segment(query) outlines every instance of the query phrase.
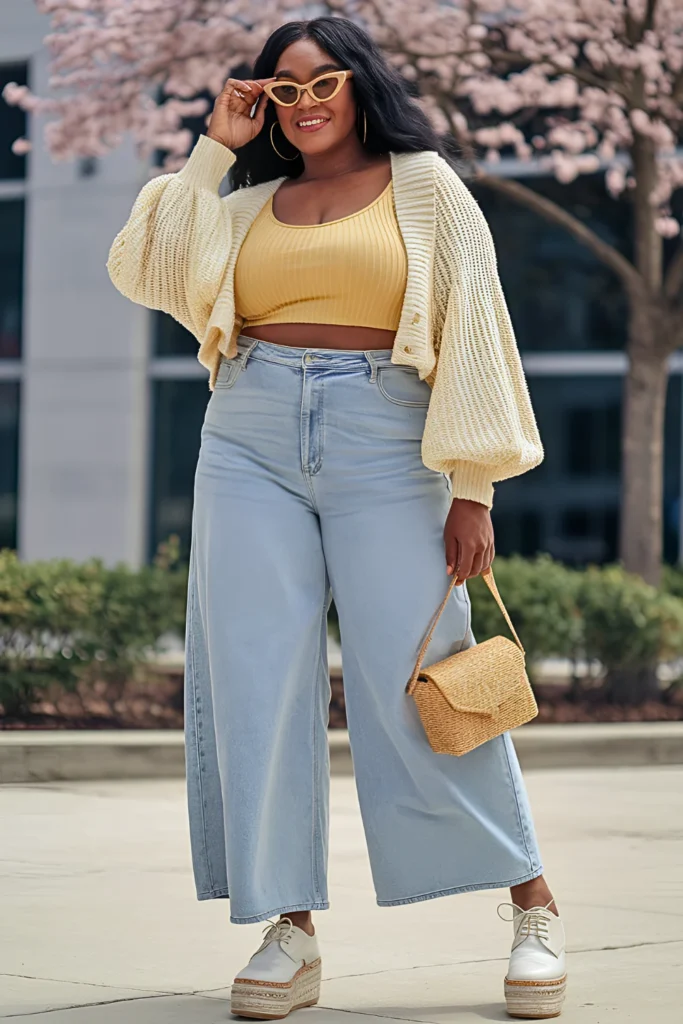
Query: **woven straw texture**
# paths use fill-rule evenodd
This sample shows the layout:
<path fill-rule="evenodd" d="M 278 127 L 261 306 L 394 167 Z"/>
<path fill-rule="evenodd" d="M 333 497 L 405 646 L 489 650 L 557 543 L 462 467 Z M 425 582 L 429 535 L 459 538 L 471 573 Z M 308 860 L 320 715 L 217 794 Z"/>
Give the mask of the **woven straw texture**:
<path fill-rule="evenodd" d="M 479 206 L 456 172 L 435 152 L 391 154 L 395 211 L 407 253 L 407 283 L 392 357 L 394 362 L 414 366 L 433 389 L 421 441 L 424 465 L 451 478 L 453 496 L 474 500 L 493 507 L 493 482 L 524 473 L 542 462 L 544 454 L 498 273 L 492 236 Z M 232 358 L 243 319 L 235 309 L 234 280 L 238 254 L 253 221 L 285 178 L 241 189 L 221 199 L 218 188 L 236 155 L 210 138 L 201 135 L 185 167 L 178 173 L 157 176 L 141 189 L 127 222 L 112 243 L 107 266 L 114 285 L 127 297 L 150 308 L 164 310 L 185 326 L 200 342 L 198 359 L 210 372 L 210 387 L 214 384 L 221 355 Z"/>
<path fill-rule="evenodd" d="M 524 656 L 513 642 L 502 636 L 496 636 L 422 670 L 413 695 L 431 747 L 435 752 L 462 755 L 503 732 L 521 725 L 536 716 L 538 709 L 524 667 Z"/>
<path fill-rule="evenodd" d="M 513 635 L 515 642 L 501 636 L 496 636 L 422 669 L 422 662 L 440 617 L 457 582 L 457 575 L 453 576 L 444 599 L 433 618 L 419 652 L 406 692 L 414 697 L 430 745 L 435 752 L 460 756 L 498 735 L 533 719 L 539 711 L 526 673 L 524 649 L 499 594 L 490 566 L 482 576 L 498 605 Z"/>

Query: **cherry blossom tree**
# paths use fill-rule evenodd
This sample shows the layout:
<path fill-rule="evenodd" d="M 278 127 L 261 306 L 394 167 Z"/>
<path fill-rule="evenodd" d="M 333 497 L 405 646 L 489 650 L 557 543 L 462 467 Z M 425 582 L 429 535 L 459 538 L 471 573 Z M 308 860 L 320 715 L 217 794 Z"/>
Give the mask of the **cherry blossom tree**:
<path fill-rule="evenodd" d="M 183 119 L 209 110 L 199 93 L 217 94 L 232 67 L 251 62 L 273 27 L 293 17 L 330 13 L 351 17 L 365 25 L 414 88 L 439 130 L 454 135 L 480 183 L 517 201 L 569 232 L 619 277 L 629 302 L 628 372 L 625 378 L 620 556 L 626 567 L 656 584 L 661 567 L 664 412 L 669 356 L 683 344 L 683 246 L 670 201 L 683 182 L 683 152 L 679 150 L 683 120 L 683 3 L 679 0 L 333 0 L 313 5 L 297 0 L 127 0 L 35 0 L 39 9 L 51 17 L 52 31 L 46 41 L 53 55 L 51 98 L 39 98 L 23 87 L 6 87 L 6 101 L 50 117 L 45 130 L 48 147 L 56 159 L 105 154 L 130 134 L 146 156 L 159 147 L 168 152 L 168 168 L 180 167 L 192 141 Z M 633 256 L 620 252 L 565 208 L 496 169 L 507 154 L 568 184 L 579 174 L 602 172 L 611 195 L 633 206 Z M 25 151 L 30 144 L 20 139 L 14 148 Z"/>

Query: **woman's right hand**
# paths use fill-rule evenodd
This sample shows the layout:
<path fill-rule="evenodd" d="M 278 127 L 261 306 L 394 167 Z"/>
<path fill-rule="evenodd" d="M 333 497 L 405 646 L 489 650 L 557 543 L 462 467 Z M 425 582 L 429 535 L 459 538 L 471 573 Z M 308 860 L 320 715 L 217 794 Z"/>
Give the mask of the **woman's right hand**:
<path fill-rule="evenodd" d="M 265 109 L 268 97 L 264 96 L 258 104 L 253 119 L 250 115 L 251 108 L 259 97 L 263 96 L 263 86 L 276 79 L 270 78 L 255 80 L 241 80 L 229 78 L 222 91 L 216 99 L 206 134 L 232 150 L 236 149 L 248 143 L 260 132 L 264 123 Z"/>

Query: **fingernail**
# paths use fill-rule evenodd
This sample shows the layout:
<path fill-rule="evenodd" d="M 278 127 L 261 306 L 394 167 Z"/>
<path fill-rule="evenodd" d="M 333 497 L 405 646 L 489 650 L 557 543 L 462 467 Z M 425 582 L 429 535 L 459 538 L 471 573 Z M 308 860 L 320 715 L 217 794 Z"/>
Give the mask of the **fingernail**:
<path fill-rule="evenodd" d="M 450 574 L 452 573 L 453 569 L 452 565 L 448 565 L 447 568 L 447 573 Z"/>

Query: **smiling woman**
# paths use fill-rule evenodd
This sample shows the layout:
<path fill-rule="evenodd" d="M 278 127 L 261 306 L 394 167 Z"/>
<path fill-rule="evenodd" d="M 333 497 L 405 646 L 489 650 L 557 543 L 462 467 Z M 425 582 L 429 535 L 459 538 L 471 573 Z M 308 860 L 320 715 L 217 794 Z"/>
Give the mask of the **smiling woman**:
<path fill-rule="evenodd" d="M 249 80 L 229 79 L 215 105 L 209 126 L 182 171 L 146 184 L 110 252 L 109 271 L 119 290 L 139 302 L 169 312 L 193 331 L 213 389 L 204 420 L 194 494 L 186 649 L 186 752 L 193 861 L 198 899 L 230 898 L 233 923 L 281 917 L 233 984 L 232 1009 L 237 1015 L 274 1019 L 318 1000 L 322 964 L 310 912 L 327 908 L 328 747 L 329 680 L 326 661 L 326 615 L 333 592 L 342 640 L 348 725 L 377 901 L 389 907 L 477 889 L 512 887 L 516 936 L 507 976 L 508 1007 L 526 1017 L 555 1016 L 561 1008 L 565 985 L 563 929 L 547 887 L 521 774 L 509 734 L 500 735 L 460 758 L 434 756 L 404 689 L 434 611 L 444 601 L 428 653 L 436 661 L 474 645 L 466 580 L 489 566 L 495 552 L 490 515 L 494 481 L 521 474 L 541 462 L 543 451 L 498 274 L 491 234 L 478 206 L 446 157 L 446 149 L 374 43 L 358 26 L 341 17 L 285 24 L 268 39 Z M 231 168 L 233 192 L 221 200 L 218 186 Z"/>

